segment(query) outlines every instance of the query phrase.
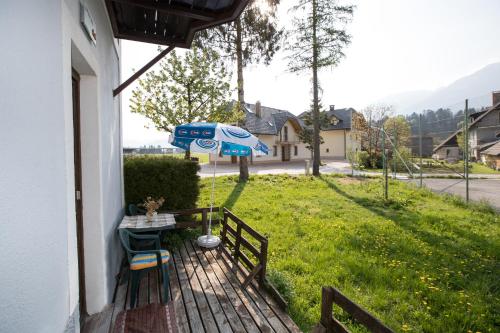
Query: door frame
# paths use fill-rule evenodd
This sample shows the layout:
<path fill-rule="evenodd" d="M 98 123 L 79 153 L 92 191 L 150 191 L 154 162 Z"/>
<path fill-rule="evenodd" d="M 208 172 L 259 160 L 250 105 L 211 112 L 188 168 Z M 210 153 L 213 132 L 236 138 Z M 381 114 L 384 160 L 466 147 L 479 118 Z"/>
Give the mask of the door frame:
<path fill-rule="evenodd" d="M 83 216 L 82 187 L 82 167 L 81 144 L 81 128 L 80 105 L 80 77 L 77 71 L 72 68 L 72 102 L 73 113 L 74 163 L 75 191 L 75 214 L 76 226 L 77 246 L 78 268 L 79 290 L 79 299 L 80 324 L 81 326 L 87 314 L 86 298 L 85 277 L 84 240 Z"/>

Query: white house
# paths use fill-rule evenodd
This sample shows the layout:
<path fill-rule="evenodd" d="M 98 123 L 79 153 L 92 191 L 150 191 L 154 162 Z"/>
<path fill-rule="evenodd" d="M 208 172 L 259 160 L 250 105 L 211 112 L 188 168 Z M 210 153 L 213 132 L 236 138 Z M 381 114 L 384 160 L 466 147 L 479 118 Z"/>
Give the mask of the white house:
<path fill-rule="evenodd" d="M 254 104 L 245 104 L 244 108 L 245 116 L 243 127 L 256 136 L 269 147 L 270 151 L 268 155 L 251 157 L 251 163 L 272 162 L 284 162 L 311 159 L 311 152 L 299 138 L 299 133 L 306 126 L 302 118 L 305 114 L 297 116 L 287 111 L 263 106 L 258 102 Z M 325 142 L 320 146 L 322 159 L 345 159 L 348 151 L 352 150 L 356 151 L 361 149 L 360 139 L 353 135 L 352 120 L 354 115 L 358 113 L 352 108 L 334 110 L 334 106 L 330 106 L 330 110 L 326 112 L 329 123 L 322 126 L 320 134 Z M 237 163 L 236 157 L 218 156 L 218 162 L 227 163 Z M 210 162 L 214 161 L 215 157 L 210 156 Z"/>
<path fill-rule="evenodd" d="M 148 3 L 137 1 L 105 0 L 5 0 L 0 2 L 0 29 L 3 33 L 0 57 L 0 201 L 0 266 L 0 332 L 79 332 L 79 319 L 100 312 L 111 302 L 123 256 L 116 229 L 124 214 L 120 91 L 176 47 L 190 47 L 196 32 L 233 20 L 244 10 L 249 0 L 218 1 L 214 0 L 200 1 L 187 5 L 184 0 Z M 120 41 L 114 38 L 128 39 L 169 46 L 120 85 Z"/>
<path fill-rule="evenodd" d="M 58 332 L 78 330 L 79 311 L 91 314 L 101 311 L 111 300 L 120 263 L 120 246 L 115 235 L 115 228 L 123 213 L 122 185 L 121 111 L 119 98 L 114 98 L 112 91 L 120 82 L 120 43 L 114 39 L 110 23 L 103 0 L 82 1 L 83 6 L 76 0 L 42 1 L 27 1 L 7 0 L 0 3 L 0 23 L 3 47 L 0 56 L 0 140 L 2 144 L 0 150 L 0 241 L 2 274 L 0 274 L 0 332 Z M 87 15 L 89 33 L 81 22 L 81 15 Z"/>

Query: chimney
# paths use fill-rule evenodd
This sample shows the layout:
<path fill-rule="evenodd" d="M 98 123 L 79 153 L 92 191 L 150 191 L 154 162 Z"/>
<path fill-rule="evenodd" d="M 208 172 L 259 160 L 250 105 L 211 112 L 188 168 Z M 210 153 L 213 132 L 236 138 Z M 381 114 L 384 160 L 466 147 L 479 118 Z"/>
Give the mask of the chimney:
<path fill-rule="evenodd" d="M 257 101 L 255 105 L 255 112 L 256 116 L 260 118 L 262 113 L 261 110 L 262 112 L 261 106 L 261 102 L 259 101 Z"/>
<path fill-rule="evenodd" d="M 493 106 L 500 102 L 500 90 L 498 91 L 493 91 L 492 94 L 492 106 Z"/>
<path fill-rule="evenodd" d="M 334 111 L 335 109 L 335 105 L 330 105 L 330 111 Z"/>

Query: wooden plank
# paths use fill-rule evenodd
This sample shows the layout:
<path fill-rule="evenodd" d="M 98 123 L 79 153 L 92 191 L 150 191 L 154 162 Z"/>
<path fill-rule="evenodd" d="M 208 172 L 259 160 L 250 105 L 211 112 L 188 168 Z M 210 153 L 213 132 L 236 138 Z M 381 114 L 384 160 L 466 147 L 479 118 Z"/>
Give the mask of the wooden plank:
<path fill-rule="evenodd" d="M 238 287 L 234 288 L 216 261 L 215 257 L 211 256 L 211 251 L 205 251 L 204 253 L 206 259 L 212 268 L 214 272 L 221 284 L 224 289 L 243 324 L 245 328 L 248 332 L 258 332 L 259 330 L 252 316 L 249 312 L 245 305 L 240 298 L 237 292 L 240 288 Z"/>
<path fill-rule="evenodd" d="M 118 95 L 121 91 L 127 87 L 138 78 L 145 72 L 160 60 L 166 55 L 172 51 L 175 47 L 173 46 L 169 46 L 150 61 L 140 69 L 132 75 L 126 81 L 121 84 L 115 89 L 113 91 L 113 96 L 114 96 Z"/>
<path fill-rule="evenodd" d="M 267 241 L 267 238 L 266 238 L 258 232 L 252 228 L 239 218 L 226 208 L 224 208 L 224 214 L 228 214 L 227 215 L 231 220 L 239 225 L 247 232 L 253 237 L 257 239 L 259 241 Z"/>
<path fill-rule="evenodd" d="M 185 246 L 183 244 L 180 248 L 180 255 L 184 265 L 189 281 L 197 306 L 200 317 L 201 317 L 203 326 L 207 332 L 217 332 L 218 328 L 213 315 L 211 309 L 205 296 L 205 293 L 197 276 L 193 267 Z"/>
<path fill-rule="evenodd" d="M 154 9 L 164 13 L 181 16 L 203 21 L 212 21 L 217 18 L 217 14 L 182 6 L 165 3 L 161 3 L 152 1 L 136 0 L 112 0 L 115 2 L 136 6 L 148 9 Z"/>
<path fill-rule="evenodd" d="M 215 273 L 210 264 L 206 259 L 200 248 L 196 245 L 192 245 L 193 249 L 198 259 L 203 267 L 206 274 L 211 284 L 217 298 L 223 310 L 225 315 L 228 319 L 230 325 L 233 331 L 238 332 L 244 332 L 246 331 L 238 315 L 221 283 Z"/>
<path fill-rule="evenodd" d="M 213 287 L 204 269 L 205 269 L 204 265 L 200 262 L 192 245 L 187 239 L 185 242 L 185 246 L 192 264 L 194 271 L 197 276 L 209 305 L 218 327 L 221 332 L 231 332 L 232 330 L 228 320 L 217 298 L 216 292 Z"/>
<path fill-rule="evenodd" d="M 386 326 L 380 321 L 363 308 L 355 303 L 349 299 L 338 290 L 332 287 L 323 287 L 322 298 L 327 298 L 327 302 L 334 302 L 339 305 L 342 309 L 348 313 L 358 322 L 362 324 L 369 330 L 376 333 L 394 333 L 390 328 Z M 322 300 L 322 306 L 326 304 Z M 327 308 L 325 311 L 329 310 Z M 323 318 L 323 311 L 322 316 Z"/>
<path fill-rule="evenodd" d="M 149 272 L 149 303 L 152 304 L 156 304 L 161 303 L 161 297 L 163 296 L 160 295 L 161 289 L 159 286 L 160 281 L 159 276 L 159 272 L 160 271 L 157 270 Z"/>
<path fill-rule="evenodd" d="M 173 261 L 173 255 L 171 261 L 169 265 L 170 293 L 172 301 L 173 302 L 176 315 L 176 320 L 179 332 L 191 332 L 189 325 L 181 289 L 178 278 L 176 267 Z"/>
<path fill-rule="evenodd" d="M 205 332 L 205 329 L 203 327 L 201 318 L 195 301 L 194 296 L 190 287 L 190 282 L 184 266 L 178 251 L 172 253 L 175 263 L 178 276 L 178 281 L 180 286 L 188 320 L 192 332 Z"/>
<path fill-rule="evenodd" d="M 249 312 L 251 313 L 252 317 L 262 332 L 287 332 L 285 328 L 277 318 L 276 318 L 271 310 L 266 311 L 262 311 L 248 292 L 248 290 L 243 289 L 239 280 L 225 263 L 220 263 L 221 258 L 211 251 L 207 251 L 205 255 L 215 262 L 222 274 L 224 274 L 235 290 Z"/>
<path fill-rule="evenodd" d="M 287 332 L 301 332 L 298 327 L 284 310 L 280 307 L 278 305 L 275 300 L 271 298 L 263 288 L 259 288 L 255 283 L 251 283 L 247 291 L 252 297 L 261 310 L 265 314 L 267 318 L 276 318 L 278 322 L 274 321 L 271 323 L 275 328 L 281 324 L 281 326 L 285 327 Z M 241 266 L 238 266 L 237 274 L 235 274 L 240 283 L 244 282 L 244 277 L 248 275 L 248 271 Z M 219 252 L 213 255 L 219 255 L 222 257 L 220 261 L 229 269 L 232 269 L 229 265 L 229 259 L 224 252 Z"/>
<path fill-rule="evenodd" d="M 242 288 L 245 289 L 247 288 L 250 283 L 262 269 L 262 268 L 261 264 L 258 264 L 250 273 L 245 279 L 243 283 L 242 284 Z"/>
<path fill-rule="evenodd" d="M 116 294 L 115 293 L 114 307 L 112 316 L 109 331 L 111 332 L 115 321 L 118 314 L 125 309 L 125 303 L 127 298 L 128 280 L 129 275 L 128 272 L 128 268 L 122 268 L 120 279 Z"/>
<path fill-rule="evenodd" d="M 149 304 L 149 285 L 148 274 L 147 272 L 143 272 L 140 277 L 139 290 L 138 294 L 136 307 L 140 307 Z"/>

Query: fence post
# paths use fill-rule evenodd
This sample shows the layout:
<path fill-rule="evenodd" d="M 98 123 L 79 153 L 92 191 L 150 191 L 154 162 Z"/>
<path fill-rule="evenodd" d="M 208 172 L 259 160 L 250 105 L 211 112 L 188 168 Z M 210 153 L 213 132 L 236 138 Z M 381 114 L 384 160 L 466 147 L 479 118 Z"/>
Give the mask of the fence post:
<path fill-rule="evenodd" d="M 208 232 L 207 215 L 207 211 L 208 210 L 204 209 L 202 211 L 202 232 L 205 236 Z"/>
<path fill-rule="evenodd" d="M 420 188 L 422 188 L 423 184 L 423 174 L 422 167 L 423 169 L 422 154 L 422 123 L 421 125 L 422 119 L 422 114 L 419 114 L 419 147 L 420 165 Z"/>
<path fill-rule="evenodd" d="M 242 233 L 242 227 L 240 223 L 238 221 L 237 226 L 237 234 L 235 242 L 234 257 L 236 263 L 238 263 L 240 252 L 240 248 Z"/>
<path fill-rule="evenodd" d="M 387 158 L 385 148 L 386 134 L 383 127 L 381 128 L 382 142 L 381 141 L 382 148 L 383 166 L 384 186 L 384 196 L 385 200 L 388 200 L 388 177 L 387 162 Z"/>
<path fill-rule="evenodd" d="M 468 113 L 468 99 L 465 100 L 464 121 L 465 125 L 464 126 L 464 161 L 465 171 L 464 169 L 466 184 L 466 202 L 469 202 L 469 144 Z"/>
<path fill-rule="evenodd" d="M 262 286 L 264 283 L 266 274 L 267 266 L 267 258 L 268 246 L 268 242 L 266 241 L 262 241 L 261 243 L 260 254 L 260 258 L 259 258 L 261 266 L 262 267 L 260 273 L 259 280 L 259 282 Z"/>
<path fill-rule="evenodd" d="M 332 288 L 328 287 L 322 287 L 321 313 L 321 317 L 320 322 L 327 330 L 328 333 L 332 327 L 333 315 L 333 310 L 334 294 Z"/>

